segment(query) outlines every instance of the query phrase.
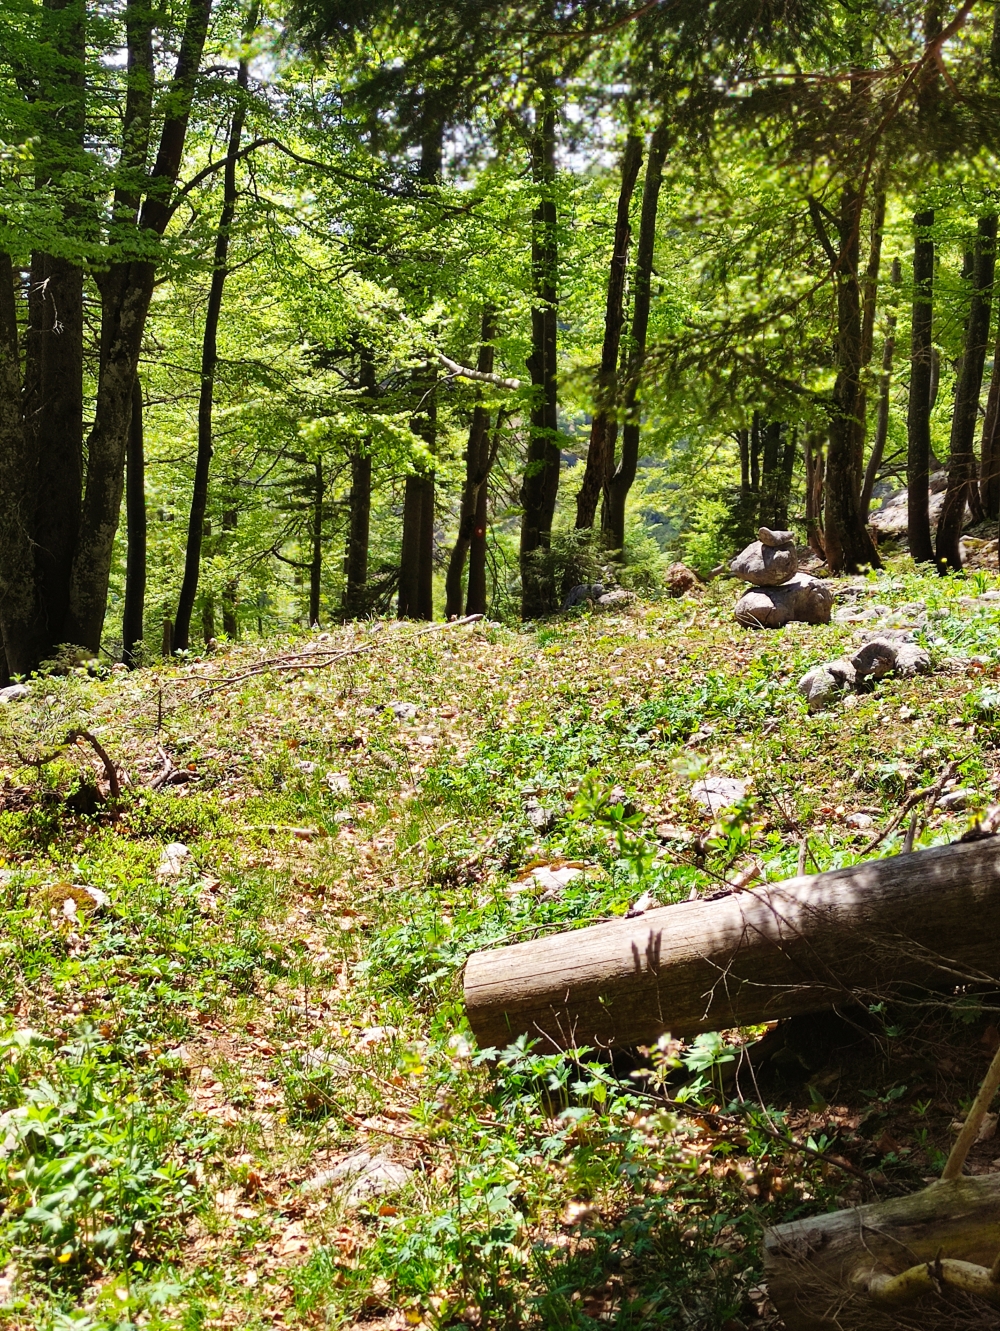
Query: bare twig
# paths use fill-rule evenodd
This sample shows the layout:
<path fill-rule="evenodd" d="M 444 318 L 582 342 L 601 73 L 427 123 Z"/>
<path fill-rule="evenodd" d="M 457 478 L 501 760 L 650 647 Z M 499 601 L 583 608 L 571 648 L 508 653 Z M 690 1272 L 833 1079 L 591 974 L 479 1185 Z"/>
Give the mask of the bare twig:
<path fill-rule="evenodd" d="M 93 733 L 82 729 L 74 729 L 69 732 L 66 739 L 67 745 L 82 740 L 90 744 L 101 761 L 108 781 L 111 798 L 115 800 L 120 799 L 121 789 L 120 781 L 116 767 L 107 752 Z"/>
<path fill-rule="evenodd" d="M 906 815 L 923 801 L 927 801 L 924 811 L 925 819 L 929 817 L 942 793 L 944 786 L 965 760 L 964 756 L 946 764 L 935 783 L 931 786 L 922 788 L 911 795 L 903 804 L 883 831 L 874 838 L 862 849 L 859 858 L 865 857 L 895 831 Z"/>

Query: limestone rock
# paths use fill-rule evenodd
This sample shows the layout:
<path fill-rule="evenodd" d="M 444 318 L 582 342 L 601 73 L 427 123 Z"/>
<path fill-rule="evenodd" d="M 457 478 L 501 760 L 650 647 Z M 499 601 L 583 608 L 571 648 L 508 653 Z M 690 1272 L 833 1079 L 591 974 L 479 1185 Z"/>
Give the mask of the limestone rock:
<path fill-rule="evenodd" d="M 596 601 L 605 593 L 605 587 L 602 583 L 579 584 L 570 589 L 561 606 L 561 610 L 565 611 L 590 601 Z"/>
<path fill-rule="evenodd" d="M 189 848 L 182 843 L 169 843 L 162 849 L 159 863 L 156 872 L 157 877 L 161 879 L 176 879 L 182 876 L 186 868 L 191 855 Z"/>
<path fill-rule="evenodd" d="M 597 598 L 597 605 L 604 609 L 623 608 L 634 603 L 637 599 L 636 594 L 623 588 L 616 588 L 603 594 Z"/>
<path fill-rule="evenodd" d="M 30 687 L 26 684 L 22 683 L 18 683 L 0 689 L 0 705 L 12 702 L 27 696 L 30 694 Z"/>
<path fill-rule="evenodd" d="M 669 565 L 665 573 L 665 583 L 671 595 L 675 597 L 680 597 L 691 591 L 701 583 L 696 573 L 681 562 L 675 562 Z"/>
<path fill-rule="evenodd" d="M 897 677 L 906 678 L 919 674 L 927 674 L 931 672 L 932 666 L 930 655 L 926 649 L 914 643 L 902 643 L 897 645 L 894 672 Z"/>
<path fill-rule="evenodd" d="M 779 586 L 756 589 L 745 594 L 734 607 L 734 616 L 741 625 L 752 628 L 781 628 L 793 620 L 814 624 L 829 624 L 833 602 L 833 591 L 827 584 L 807 574 L 798 574 Z"/>
<path fill-rule="evenodd" d="M 858 680 L 862 680 L 870 676 L 877 679 L 882 677 L 892 671 L 896 663 L 897 653 L 897 644 L 882 638 L 876 638 L 868 642 L 855 653 L 852 660 Z"/>
<path fill-rule="evenodd" d="M 797 560 L 794 548 L 786 547 L 773 547 L 758 540 L 747 546 L 731 563 L 730 569 L 738 577 L 756 586 L 767 587 L 783 584 L 797 572 Z"/>
<path fill-rule="evenodd" d="M 705 808 L 714 816 L 743 799 L 746 793 L 746 783 L 736 778 L 721 776 L 710 776 L 693 783 L 691 794 L 694 800 Z"/>
<path fill-rule="evenodd" d="M 854 685 L 856 676 L 855 668 L 852 662 L 842 658 L 814 667 L 799 681 L 798 690 L 807 700 L 810 712 L 820 711 L 834 701 L 848 688 Z"/>
<path fill-rule="evenodd" d="M 794 533 L 786 530 L 773 530 L 761 525 L 757 532 L 758 540 L 765 546 L 775 548 L 785 548 L 794 546 Z"/>

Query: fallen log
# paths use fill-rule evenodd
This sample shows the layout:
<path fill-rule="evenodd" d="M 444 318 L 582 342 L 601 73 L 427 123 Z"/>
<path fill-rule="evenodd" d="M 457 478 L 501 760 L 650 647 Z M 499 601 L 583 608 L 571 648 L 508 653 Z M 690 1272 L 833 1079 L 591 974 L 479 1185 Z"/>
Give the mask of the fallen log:
<path fill-rule="evenodd" d="M 766 1230 L 764 1241 L 764 1275 L 768 1292 L 788 1331 L 897 1331 L 903 1327 L 923 1331 L 957 1331 L 961 1328 L 1000 1328 L 1000 1174 L 966 1178 L 961 1171 L 1000 1083 L 1000 1051 L 994 1058 L 939 1181 L 911 1196 L 792 1222 Z"/>
<path fill-rule="evenodd" d="M 504 1047 L 523 1033 L 563 1048 L 625 1046 L 651 1042 L 667 1031 L 677 1036 L 760 1023 L 840 1005 L 879 1001 L 914 985 L 939 989 L 995 980 L 1000 973 L 1000 838 L 987 837 L 737 892 L 720 899 L 692 901 L 556 935 L 472 954 L 465 970 L 465 1008 L 480 1047 Z"/>

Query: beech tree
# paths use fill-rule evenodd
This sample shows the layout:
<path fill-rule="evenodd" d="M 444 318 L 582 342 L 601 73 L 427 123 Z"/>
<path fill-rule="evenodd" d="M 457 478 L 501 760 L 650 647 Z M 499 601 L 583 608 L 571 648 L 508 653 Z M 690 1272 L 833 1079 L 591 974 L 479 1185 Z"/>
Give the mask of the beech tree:
<path fill-rule="evenodd" d="M 134 381 L 147 316 L 182 163 L 186 132 L 211 14 L 211 0 L 189 0 L 177 24 L 173 11 L 155 10 L 143 0 L 128 0 L 111 23 L 85 0 L 69 0 L 65 5 L 4 12 L 0 34 L 0 79 L 4 120 L 24 148 L 4 167 L 0 253 L 0 622 L 8 670 L 29 672 L 60 643 L 74 643 L 97 653 L 101 645 L 114 538 L 118 526 Z M 96 349 L 86 344 L 84 308 L 96 292 L 101 327 Z M 96 379 L 92 424 L 84 437 L 85 360 Z M 178 51 L 165 83 L 154 50 Z M 106 57 L 121 46 L 128 51 L 123 72 Z"/>

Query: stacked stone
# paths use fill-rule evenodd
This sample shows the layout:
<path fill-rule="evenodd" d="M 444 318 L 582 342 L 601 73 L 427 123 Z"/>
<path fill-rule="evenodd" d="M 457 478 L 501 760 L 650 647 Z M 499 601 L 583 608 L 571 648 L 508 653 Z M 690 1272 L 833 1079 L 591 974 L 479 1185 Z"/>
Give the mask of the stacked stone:
<path fill-rule="evenodd" d="M 754 628 L 779 628 L 793 620 L 814 624 L 829 623 L 834 598 L 832 589 L 819 579 L 798 572 L 793 533 L 761 527 L 758 531 L 758 540 L 747 546 L 730 564 L 731 571 L 738 577 L 752 584 L 753 589 L 742 596 L 734 609 L 734 617 L 742 626 Z"/>

